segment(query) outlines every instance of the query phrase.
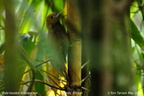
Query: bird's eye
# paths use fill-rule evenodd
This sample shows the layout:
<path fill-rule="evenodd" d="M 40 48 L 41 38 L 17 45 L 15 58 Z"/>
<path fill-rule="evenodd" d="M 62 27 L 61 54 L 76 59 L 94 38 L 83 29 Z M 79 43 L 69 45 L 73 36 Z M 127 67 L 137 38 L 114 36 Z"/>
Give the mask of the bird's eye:
<path fill-rule="evenodd" d="M 49 17 L 52 18 L 53 18 L 53 16 Z"/>

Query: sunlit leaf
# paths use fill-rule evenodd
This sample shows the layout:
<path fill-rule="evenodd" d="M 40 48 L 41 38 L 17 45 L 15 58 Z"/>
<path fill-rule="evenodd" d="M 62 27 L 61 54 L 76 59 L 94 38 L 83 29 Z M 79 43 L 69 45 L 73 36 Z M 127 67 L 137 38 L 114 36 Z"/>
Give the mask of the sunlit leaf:
<path fill-rule="evenodd" d="M 133 2 L 130 10 L 131 14 L 130 15 L 131 18 L 139 11 L 137 2 Z"/>

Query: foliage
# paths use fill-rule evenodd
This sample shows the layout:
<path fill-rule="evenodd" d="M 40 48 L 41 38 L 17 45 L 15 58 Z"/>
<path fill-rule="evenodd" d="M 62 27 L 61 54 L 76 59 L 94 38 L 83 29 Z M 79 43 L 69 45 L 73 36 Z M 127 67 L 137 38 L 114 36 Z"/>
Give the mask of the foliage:
<path fill-rule="evenodd" d="M 53 78 L 52 74 L 48 73 L 46 68 L 49 60 L 48 59 L 46 56 L 47 55 L 46 52 L 48 50 L 46 46 L 47 46 L 47 29 L 45 26 L 45 20 L 47 15 L 53 12 L 58 12 L 63 11 L 64 7 L 64 0 L 19 0 L 15 0 L 14 3 L 16 8 L 15 12 L 16 16 L 16 24 L 18 32 L 18 37 L 17 39 L 20 44 L 21 48 L 22 54 L 24 54 L 20 60 L 22 68 L 23 69 L 20 69 L 22 72 L 21 76 L 20 76 L 22 80 L 21 84 L 20 91 L 23 92 L 30 90 L 36 93 L 37 93 L 37 96 L 48 96 L 46 95 L 53 93 L 49 90 L 50 85 L 48 83 L 50 78 L 48 77 L 52 76 Z M 1 58 L 5 57 L 4 56 L 5 50 L 4 51 L 5 41 L 5 22 L 6 18 L 5 15 L 5 11 L 3 2 L 5 1 L 1 0 L 0 3 L 0 50 L 0 54 Z M 4 81 L 3 80 L 3 69 L 4 63 L 3 59 L 0 59 L 1 63 L 0 62 L 1 66 L 1 81 Z M 31 88 L 30 87 L 33 81 L 33 77 L 35 80 L 35 82 L 33 86 L 33 90 L 31 90 Z M 1 84 L 0 85 L 3 86 L 3 82 L 1 82 Z M 57 79 L 59 79 L 59 77 L 54 77 Z M 1 89 L 2 91 L 4 87 L 1 87 Z"/>
<path fill-rule="evenodd" d="M 37 96 L 46 96 L 52 91 L 50 90 L 49 89 L 49 83 L 50 79 L 49 77 L 53 75 L 49 73 L 46 68 L 48 65 L 48 58 L 46 58 L 47 47 L 46 43 L 47 37 L 47 29 L 45 26 L 45 22 L 46 16 L 52 12 L 58 12 L 62 11 L 65 12 L 66 8 L 64 8 L 65 2 L 65 0 L 15 0 L 15 4 L 16 8 L 15 13 L 17 22 L 16 22 L 18 30 L 18 36 L 17 40 L 18 40 L 24 49 L 27 59 L 22 59 L 20 59 L 22 66 L 22 73 L 21 78 L 23 82 L 21 82 L 20 92 L 21 91 L 26 92 L 26 91 L 29 86 L 34 74 L 37 74 L 35 82 L 33 88 L 32 92 L 38 92 Z M 144 2 L 141 0 L 135 0 L 131 6 L 130 14 L 131 22 L 130 20 L 131 30 L 131 43 L 132 53 L 131 51 L 132 56 L 133 70 L 135 78 L 135 85 L 136 89 L 134 89 L 138 92 L 138 96 L 142 96 L 144 90 L 143 86 L 144 82 L 140 82 L 143 81 L 144 60 L 144 25 L 144 11 L 143 13 L 144 5 L 143 7 Z M 3 74 L 4 58 L 5 49 L 4 51 L 5 40 L 5 11 L 3 1 L 4 0 L 0 0 L 0 87 L 1 85 L 0 90 L 3 90 L 4 86 L 3 81 L 4 72 Z M 32 64 L 36 70 L 34 70 L 35 72 L 36 73 L 32 73 L 32 67 L 26 61 L 28 58 L 32 63 Z M 62 87 L 58 87 L 58 88 L 63 90 L 63 88 Z M 54 77 L 58 80 L 60 78 Z M 62 81 L 66 81 L 61 79 L 60 79 Z M 62 86 L 64 85 L 61 82 Z M 64 94 L 63 92 L 60 93 Z M 67 13 L 62 13 L 65 14 Z"/>
<path fill-rule="evenodd" d="M 129 22 L 131 23 L 131 35 L 132 41 L 131 39 L 132 52 L 132 56 L 133 64 L 134 68 L 133 69 L 136 75 L 135 76 L 136 85 L 138 92 L 137 90 L 138 95 L 137 93 L 138 96 L 143 96 L 143 91 L 144 91 L 143 87 L 142 87 L 144 83 L 143 82 L 143 72 L 144 56 L 144 33 L 143 35 L 144 29 L 143 30 L 144 26 L 143 28 L 144 21 L 143 23 L 144 17 L 143 19 L 144 15 L 143 11 L 144 5 L 143 7 L 144 2 L 141 0 L 135 0 L 131 6 L 131 11 L 130 9 L 131 13 L 130 11 L 131 19 L 133 21 Z M 142 79 L 142 83 L 141 81 Z"/>

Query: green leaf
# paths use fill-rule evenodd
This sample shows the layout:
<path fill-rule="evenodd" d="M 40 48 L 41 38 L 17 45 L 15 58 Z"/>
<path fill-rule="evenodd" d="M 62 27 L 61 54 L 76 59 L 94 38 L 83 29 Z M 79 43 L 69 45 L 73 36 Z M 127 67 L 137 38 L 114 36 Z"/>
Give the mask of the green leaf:
<path fill-rule="evenodd" d="M 62 0 L 56 0 L 52 1 L 54 2 L 54 7 L 55 7 L 57 11 L 61 12 L 63 9 L 64 5 L 64 1 Z"/>
<path fill-rule="evenodd" d="M 44 56 L 45 58 L 46 47 L 47 49 L 46 44 L 47 37 L 46 39 L 46 34 L 41 31 L 39 33 L 39 38 L 37 51 L 35 59 L 38 60 L 36 59 L 40 60 L 44 60 L 45 59 Z M 35 82 L 35 86 L 34 86 L 36 91 L 43 96 L 45 96 L 45 85 L 38 82 Z M 47 78 L 43 76 L 46 76 L 39 71 L 37 71 L 36 74 L 36 79 L 43 81 L 45 81 L 44 77 L 45 78 Z M 35 62 L 35 66 L 36 66 L 40 63 L 37 62 Z M 41 67 L 40 65 L 39 69 L 43 69 L 42 65 Z"/>
<path fill-rule="evenodd" d="M 20 42 L 29 55 L 30 55 L 32 51 L 36 46 L 36 34 L 37 36 L 36 32 L 29 32 L 29 34 L 27 33 L 20 37 Z"/>
<path fill-rule="evenodd" d="M 132 38 L 135 42 L 136 43 L 143 49 L 144 45 L 144 40 L 141 34 L 140 33 L 140 32 L 132 20 L 130 21 L 131 25 L 131 34 Z"/>
<path fill-rule="evenodd" d="M 42 96 L 46 96 L 45 93 L 46 95 L 45 86 L 45 85 L 38 82 L 35 82 L 34 85 L 36 93 L 37 91 L 39 95 L 40 94 Z M 36 71 L 36 79 L 43 81 L 46 81 L 44 79 L 44 75 L 39 71 Z M 38 94 L 37 96 L 39 96 Z"/>
<path fill-rule="evenodd" d="M 131 18 L 136 15 L 136 11 L 137 13 L 139 9 L 138 8 L 138 4 L 135 0 L 135 2 L 133 2 L 131 8 L 130 9 L 130 13 L 131 11 L 130 16 Z"/>

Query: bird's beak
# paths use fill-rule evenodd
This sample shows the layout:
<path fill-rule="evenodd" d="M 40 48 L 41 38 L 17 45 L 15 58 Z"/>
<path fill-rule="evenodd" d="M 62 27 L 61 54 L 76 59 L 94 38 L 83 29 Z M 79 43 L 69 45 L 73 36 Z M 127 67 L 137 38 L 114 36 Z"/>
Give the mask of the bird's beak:
<path fill-rule="evenodd" d="M 60 12 L 55 16 L 58 17 L 59 17 L 62 12 Z"/>

